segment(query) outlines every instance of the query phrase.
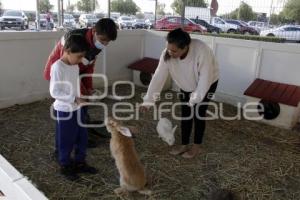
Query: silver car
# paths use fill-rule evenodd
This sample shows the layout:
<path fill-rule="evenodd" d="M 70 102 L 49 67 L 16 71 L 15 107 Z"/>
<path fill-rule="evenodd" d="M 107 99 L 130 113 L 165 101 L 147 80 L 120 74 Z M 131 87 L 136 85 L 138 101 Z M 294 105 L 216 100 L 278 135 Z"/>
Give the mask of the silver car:
<path fill-rule="evenodd" d="M 118 21 L 119 28 L 122 29 L 131 29 L 133 28 L 134 20 L 130 17 L 124 16 L 120 16 L 122 17 L 119 17 L 117 21 Z"/>
<path fill-rule="evenodd" d="M 93 14 L 83 14 L 81 15 L 80 15 L 79 19 L 79 23 L 80 27 L 91 27 L 95 26 L 96 22 L 97 24 L 98 18 Z"/>
<path fill-rule="evenodd" d="M 263 36 L 270 36 L 282 38 L 286 39 L 287 41 L 291 41 L 300 42 L 300 27 L 293 25 L 285 25 L 274 29 L 264 30 L 266 31 L 261 31 L 260 35 Z"/>
<path fill-rule="evenodd" d="M 24 30 L 24 29 L 28 29 L 29 24 L 28 23 L 28 19 L 24 12 L 23 11 L 13 10 L 8 10 L 3 13 L 3 14 L 0 18 L 0 30 L 5 29 L 5 27 L 10 28 L 18 28 Z"/>
<path fill-rule="evenodd" d="M 74 15 L 68 14 L 64 14 L 64 19 L 63 26 L 69 28 L 76 28 L 76 22 L 74 17 L 72 16 Z"/>

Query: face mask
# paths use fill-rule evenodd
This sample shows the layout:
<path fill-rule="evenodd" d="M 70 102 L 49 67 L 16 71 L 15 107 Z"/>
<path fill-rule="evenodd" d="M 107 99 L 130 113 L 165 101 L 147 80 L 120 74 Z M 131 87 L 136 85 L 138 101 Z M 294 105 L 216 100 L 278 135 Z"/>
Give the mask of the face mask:
<path fill-rule="evenodd" d="M 104 45 L 96 39 L 96 34 L 94 37 L 95 39 L 94 44 L 97 49 L 102 50 L 105 48 L 105 45 Z"/>

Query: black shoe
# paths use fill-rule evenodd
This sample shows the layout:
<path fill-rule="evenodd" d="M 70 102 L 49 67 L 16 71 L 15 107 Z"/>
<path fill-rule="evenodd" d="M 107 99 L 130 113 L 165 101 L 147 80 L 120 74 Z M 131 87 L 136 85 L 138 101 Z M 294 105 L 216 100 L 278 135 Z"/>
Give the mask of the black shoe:
<path fill-rule="evenodd" d="M 65 166 L 61 166 L 60 173 L 62 175 L 67 179 L 71 181 L 75 181 L 79 179 L 80 178 L 76 173 L 76 171 L 75 171 L 73 166 L 71 165 L 67 165 Z"/>
<path fill-rule="evenodd" d="M 85 162 L 78 162 L 80 163 L 75 163 L 75 167 L 74 165 L 76 173 L 84 173 L 93 174 L 97 174 L 98 172 L 99 171 L 95 168 L 91 166 L 90 166 Z"/>

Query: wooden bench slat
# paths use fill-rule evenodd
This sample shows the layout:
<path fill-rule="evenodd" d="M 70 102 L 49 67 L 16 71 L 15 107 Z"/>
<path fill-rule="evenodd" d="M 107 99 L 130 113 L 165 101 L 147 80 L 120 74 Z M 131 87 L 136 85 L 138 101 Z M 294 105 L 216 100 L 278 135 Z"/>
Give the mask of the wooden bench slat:
<path fill-rule="evenodd" d="M 279 100 L 280 98 L 286 89 L 287 87 L 287 85 L 283 84 L 279 84 L 279 85 L 276 90 L 274 90 L 269 99 L 271 100 L 269 101 L 278 102 L 278 98 Z"/>
<path fill-rule="evenodd" d="M 158 59 L 150 58 L 146 57 L 144 58 L 139 60 L 129 65 L 128 68 L 131 69 L 141 71 L 147 73 L 154 73 L 158 65 L 159 61 Z"/>
<path fill-rule="evenodd" d="M 244 95 L 252 96 L 252 95 L 256 89 L 258 86 L 259 88 L 259 85 L 264 81 L 261 79 L 256 79 L 244 93 Z"/>
<path fill-rule="evenodd" d="M 272 82 L 268 81 L 264 80 L 259 86 L 259 88 L 258 86 L 256 90 L 255 90 L 253 95 L 256 97 L 258 97 L 262 98 L 262 97 L 268 88 L 271 83 Z"/>
<path fill-rule="evenodd" d="M 271 100 L 269 99 L 272 93 L 276 90 L 279 85 L 278 83 L 272 82 L 271 83 L 269 86 L 262 95 L 262 97 L 260 98 L 267 100 Z"/>
<path fill-rule="evenodd" d="M 278 100 L 279 102 L 284 104 L 288 104 L 294 93 L 296 92 L 297 86 L 290 85 L 290 86 L 287 87 L 287 88 L 279 100 Z"/>
<path fill-rule="evenodd" d="M 298 104 L 300 100 L 300 88 L 298 87 L 297 87 L 292 97 L 289 99 L 288 104 L 295 106 L 298 106 Z"/>
<path fill-rule="evenodd" d="M 246 90 L 244 93 L 245 95 L 255 97 L 261 99 L 267 100 L 268 101 L 280 103 L 292 106 L 297 106 L 300 101 L 300 86 L 293 85 L 280 83 L 275 82 L 261 79 L 256 79 Z"/>

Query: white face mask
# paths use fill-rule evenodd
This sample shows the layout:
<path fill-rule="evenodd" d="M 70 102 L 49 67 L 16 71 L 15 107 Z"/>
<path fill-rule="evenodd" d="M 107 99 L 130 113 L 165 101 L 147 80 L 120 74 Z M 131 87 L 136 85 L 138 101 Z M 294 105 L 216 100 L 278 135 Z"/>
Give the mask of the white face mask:
<path fill-rule="evenodd" d="M 105 45 L 104 45 L 95 38 L 97 38 L 95 34 L 94 39 L 94 44 L 97 49 L 102 50 L 105 48 Z"/>

